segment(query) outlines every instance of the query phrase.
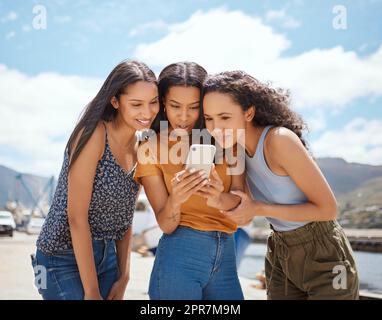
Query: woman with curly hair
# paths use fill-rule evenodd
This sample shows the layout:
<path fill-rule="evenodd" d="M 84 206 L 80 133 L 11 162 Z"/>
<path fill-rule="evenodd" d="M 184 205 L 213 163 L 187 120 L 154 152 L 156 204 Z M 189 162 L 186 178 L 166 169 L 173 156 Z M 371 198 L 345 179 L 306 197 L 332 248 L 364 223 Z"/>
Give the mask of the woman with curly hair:
<path fill-rule="evenodd" d="M 268 239 L 265 268 L 268 299 L 357 299 L 359 283 L 356 266 L 351 247 L 341 227 L 336 220 L 337 210 L 337 203 L 332 191 L 316 163 L 307 150 L 307 144 L 303 137 L 303 131 L 306 127 L 302 119 L 289 108 L 289 94 L 281 89 L 274 89 L 264 84 L 242 71 L 231 71 L 211 76 L 205 81 L 203 96 L 203 110 L 207 129 L 225 149 L 234 146 L 245 148 L 245 162 L 247 186 L 247 192 L 232 192 L 241 197 L 241 204 L 233 210 L 222 212 L 228 217 L 240 225 L 248 224 L 255 216 L 266 216 L 273 230 Z M 240 131 L 245 132 L 244 139 L 240 139 Z"/>

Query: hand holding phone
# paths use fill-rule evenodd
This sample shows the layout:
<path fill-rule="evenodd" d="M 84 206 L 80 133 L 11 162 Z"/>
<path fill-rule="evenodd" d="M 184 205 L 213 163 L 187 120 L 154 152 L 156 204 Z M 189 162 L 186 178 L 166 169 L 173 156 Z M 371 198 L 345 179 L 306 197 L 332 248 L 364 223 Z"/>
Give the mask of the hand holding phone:
<path fill-rule="evenodd" d="M 186 170 L 190 170 L 193 169 L 197 171 L 203 170 L 208 178 L 210 175 L 211 169 L 214 159 L 216 151 L 216 147 L 213 145 L 196 144 L 192 144 L 190 147 L 186 162 Z"/>
<path fill-rule="evenodd" d="M 216 170 L 214 165 L 212 165 L 211 173 L 210 178 L 208 183 L 196 192 L 196 194 L 206 199 L 206 204 L 211 207 L 219 209 L 221 209 L 222 203 L 222 201 L 221 196 L 224 191 L 224 185 L 222 180 Z"/>
<path fill-rule="evenodd" d="M 183 170 L 175 174 L 174 178 L 171 181 L 172 189 L 170 193 L 170 198 L 172 203 L 178 210 L 182 203 L 183 203 L 189 199 L 189 197 L 202 188 L 208 183 L 208 178 L 203 170 L 198 171 L 192 168 L 189 170 Z"/>

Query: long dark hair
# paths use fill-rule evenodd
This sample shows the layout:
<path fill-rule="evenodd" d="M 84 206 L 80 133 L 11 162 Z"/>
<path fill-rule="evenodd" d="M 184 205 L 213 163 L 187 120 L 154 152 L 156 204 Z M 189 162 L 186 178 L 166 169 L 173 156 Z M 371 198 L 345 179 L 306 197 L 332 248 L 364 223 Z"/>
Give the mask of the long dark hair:
<path fill-rule="evenodd" d="M 268 84 L 262 83 L 253 77 L 242 71 L 229 71 L 209 76 L 204 83 L 203 96 L 210 92 L 217 92 L 229 94 L 235 102 L 239 104 L 244 111 L 248 110 L 252 105 L 255 109 L 255 115 L 253 119 L 253 123 L 258 126 L 264 126 L 271 125 L 285 127 L 294 132 L 300 139 L 304 146 L 308 149 L 307 143 L 303 137 L 303 131 L 308 128 L 301 117 L 289 107 L 290 99 L 289 92 L 279 88 L 275 89 Z"/>
<path fill-rule="evenodd" d="M 71 155 L 70 167 L 73 164 L 88 141 L 101 120 L 108 122 L 116 118 L 118 111 L 111 105 L 111 100 L 114 96 L 118 101 L 121 94 L 123 94 L 127 86 L 139 81 L 144 81 L 156 83 L 156 77 L 152 70 L 145 64 L 141 62 L 130 60 L 125 60 L 117 65 L 108 76 L 97 94 L 87 106 L 84 112 L 72 133 L 67 143 L 66 148 L 69 156 Z M 72 150 L 73 144 L 82 129 L 83 129 L 82 133 L 74 150 Z"/>
<path fill-rule="evenodd" d="M 170 88 L 174 86 L 195 87 L 202 91 L 204 82 L 207 76 L 207 71 L 200 65 L 194 62 L 177 62 L 169 65 L 162 70 L 158 78 L 158 89 L 160 109 L 150 128 L 157 133 L 160 131 L 160 121 L 167 120 L 165 112 L 164 100 Z M 202 108 L 200 108 L 199 117 L 194 127 L 196 129 L 202 129 L 204 120 L 202 112 Z M 201 107 L 201 100 L 200 105 Z"/>

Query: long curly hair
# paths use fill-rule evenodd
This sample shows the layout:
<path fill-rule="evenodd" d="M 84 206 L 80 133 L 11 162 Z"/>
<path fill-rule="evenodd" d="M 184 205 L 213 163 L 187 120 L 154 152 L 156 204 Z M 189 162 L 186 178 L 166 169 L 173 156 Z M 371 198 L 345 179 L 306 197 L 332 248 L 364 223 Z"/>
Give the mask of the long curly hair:
<path fill-rule="evenodd" d="M 213 75 L 208 76 L 204 84 L 203 92 L 203 96 L 211 92 L 216 92 L 228 94 L 232 97 L 234 101 L 240 105 L 244 111 L 248 110 L 251 106 L 255 108 L 255 115 L 253 119 L 253 124 L 257 126 L 266 126 L 270 125 L 287 128 L 294 132 L 299 138 L 307 150 L 308 148 L 307 143 L 303 137 L 304 130 L 307 130 L 307 126 L 301 117 L 289 107 L 290 101 L 290 97 L 289 92 L 280 88 L 273 88 L 268 84 L 263 83 L 243 71 L 227 71 Z"/>

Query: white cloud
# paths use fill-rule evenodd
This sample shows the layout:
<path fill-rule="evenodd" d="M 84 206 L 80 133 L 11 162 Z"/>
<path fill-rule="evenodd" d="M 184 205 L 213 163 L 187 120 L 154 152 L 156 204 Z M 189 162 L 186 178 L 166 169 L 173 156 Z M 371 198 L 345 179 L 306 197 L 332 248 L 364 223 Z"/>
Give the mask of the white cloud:
<path fill-rule="evenodd" d="M 318 139 L 311 144 L 312 150 L 315 156 L 320 157 L 339 157 L 343 158 L 349 162 L 355 162 L 373 164 L 382 164 L 382 120 L 367 120 L 362 118 L 358 118 L 353 120 L 344 127 L 336 130 L 326 132 Z"/>
<path fill-rule="evenodd" d="M 301 22 L 300 22 L 291 16 L 287 14 L 285 9 L 280 9 L 282 10 L 270 10 L 266 12 L 265 16 L 265 20 L 268 22 L 274 22 L 278 23 L 284 28 L 289 29 L 293 29 L 297 28 L 301 26 Z"/>
<path fill-rule="evenodd" d="M 325 129 L 327 125 L 327 121 L 325 113 L 321 110 L 317 110 L 312 116 L 310 116 L 306 119 L 305 119 L 308 126 L 310 132 L 316 132 L 321 131 Z"/>
<path fill-rule="evenodd" d="M 298 108 L 315 108 L 340 109 L 353 100 L 365 96 L 382 96 L 382 45 L 376 52 L 366 57 L 359 57 L 354 51 L 345 51 L 341 46 L 325 49 L 314 49 L 295 56 L 283 56 L 284 51 L 292 45 L 290 41 L 285 35 L 277 33 L 260 18 L 250 16 L 240 11 L 229 11 L 221 7 L 207 12 L 197 11 L 185 22 L 169 26 L 169 33 L 159 40 L 149 43 L 143 43 L 137 46 L 135 56 L 141 60 L 148 61 L 157 66 L 162 67 L 172 62 L 182 60 L 192 60 L 201 64 L 211 73 L 241 68 L 261 80 L 271 80 L 275 85 L 291 89 L 294 105 Z"/>
<path fill-rule="evenodd" d="M 23 172 L 28 172 L 46 175 L 58 174 L 61 165 L 64 148 L 67 140 L 84 107 L 95 95 L 100 87 L 101 81 L 97 79 L 74 76 L 64 76 L 53 73 L 44 73 L 31 77 L 18 71 L 9 69 L 5 65 L 0 65 L 0 117 L 3 123 L 0 127 L 0 148 L 12 150 L 2 157 L 2 165 L 8 165 Z M 10 156 L 14 152 L 20 154 L 21 158 L 15 159 Z"/>
<path fill-rule="evenodd" d="M 239 11 L 228 12 L 224 9 L 216 9 L 205 13 L 199 10 L 195 13 L 185 22 L 169 26 L 169 34 L 157 41 L 150 43 L 138 45 L 134 55 L 141 59 L 149 61 L 154 65 L 163 66 L 172 62 L 182 60 L 192 60 L 206 66 L 212 72 L 235 68 L 254 68 L 264 69 L 265 65 L 277 59 L 280 53 L 289 47 L 290 43 L 283 35 L 277 34 L 268 26 L 264 25 L 260 19 L 251 17 Z"/>

